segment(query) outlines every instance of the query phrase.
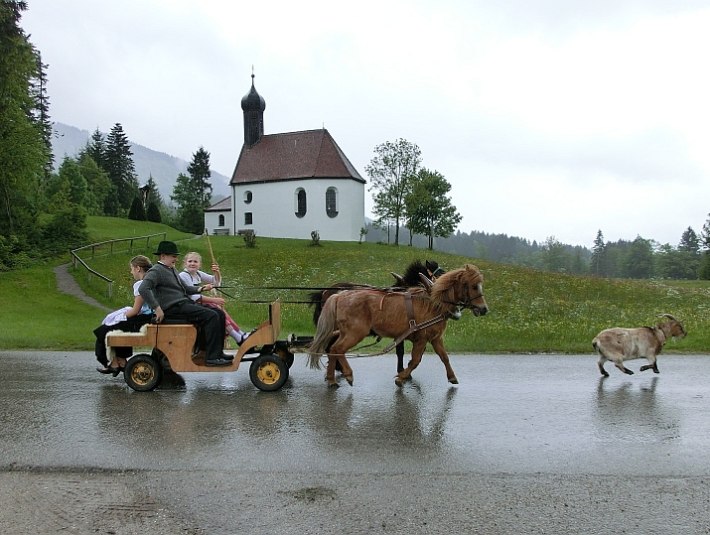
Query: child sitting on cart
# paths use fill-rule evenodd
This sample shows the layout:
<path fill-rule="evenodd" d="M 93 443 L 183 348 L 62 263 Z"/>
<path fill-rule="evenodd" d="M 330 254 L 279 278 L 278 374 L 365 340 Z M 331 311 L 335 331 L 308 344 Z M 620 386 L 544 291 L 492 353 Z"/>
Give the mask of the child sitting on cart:
<path fill-rule="evenodd" d="M 212 275 L 201 270 L 202 258 L 200 254 L 194 251 L 186 254 L 183 260 L 183 270 L 179 275 L 182 280 L 187 284 L 200 287 L 199 286 L 206 283 L 217 287 L 221 285 L 221 275 L 219 266 L 216 262 L 211 265 Z M 224 313 L 225 317 L 225 327 L 227 334 L 233 338 L 239 347 L 250 334 L 243 331 L 239 326 L 231 317 L 224 307 L 225 301 L 222 297 L 208 296 L 203 293 L 189 296 L 196 302 L 205 306 L 221 309 Z"/>
<path fill-rule="evenodd" d="M 154 311 L 144 301 L 143 297 L 139 293 L 139 288 L 147 270 L 151 268 L 152 264 L 148 258 L 142 255 L 138 255 L 131 259 L 129 265 L 131 274 L 135 281 L 133 288 L 134 302 L 132 306 L 127 306 L 110 313 L 105 317 L 101 325 L 93 331 L 96 337 L 95 349 L 96 359 L 104 366 L 96 369 L 101 374 L 111 374 L 115 377 L 122 371 L 125 366 L 127 358 L 131 356 L 131 348 L 116 347 L 115 355 L 109 365 L 107 354 L 106 341 L 106 334 L 111 331 L 118 330 L 129 332 L 137 332 L 144 325 L 150 322 Z"/>

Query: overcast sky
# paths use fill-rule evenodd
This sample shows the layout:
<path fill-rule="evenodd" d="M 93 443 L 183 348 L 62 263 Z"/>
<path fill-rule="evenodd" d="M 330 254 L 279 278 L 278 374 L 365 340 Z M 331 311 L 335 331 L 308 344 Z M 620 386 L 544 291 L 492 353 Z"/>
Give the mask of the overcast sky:
<path fill-rule="evenodd" d="M 591 247 L 599 229 L 608 242 L 640 236 L 676 246 L 688 225 L 699 234 L 710 210 L 710 68 L 710 5 L 704 0 L 571 0 L 287 1 L 173 0 L 30 0 L 21 23 L 47 64 L 52 119 L 83 129 L 108 131 L 118 121 L 131 141 L 189 161 L 201 145 L 211 154 L 212 168 L 231 177 L 243 140 L 242 97 L 249 91 L 253 65 L 256 88 L 266 101 L 265 134 L 327 128 L 363 177 L 378 144 L 403 138 L 421 147 L 424 167 L 441 172 L 450 183 L 453 203 L 464 217 L 458 230 L 503 233 L 541 242 L 553 235 L 560 242 Z M 366 208 L 372 209 L 371 192 L 366 191 Z"/>

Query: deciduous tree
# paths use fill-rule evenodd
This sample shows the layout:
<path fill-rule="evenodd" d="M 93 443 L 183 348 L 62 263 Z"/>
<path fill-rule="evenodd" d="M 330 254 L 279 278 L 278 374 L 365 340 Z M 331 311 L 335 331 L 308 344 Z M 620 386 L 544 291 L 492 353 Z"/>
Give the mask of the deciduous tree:
<path fill-rule="evenodd" d="M 428 239 L 428 249 L 433 250 L 434 237 L 447 237 L 451 235 L 462 218 L 448 196 L 451 186 L 441 173 L 422 168 L 412 180 L 411 191 L 405 196 L 405 205 L 407 217 L 407 224 L 411 232 L 425 235 Z"/>
<path fill-rule="evenodd" d="M 200 197 L 200 191 L 195 189 L 191 177 L 181 172 L 176 181 L 171 198 L 176 206 L 176 223 L 180 230 L 197 234 L 201 234 L 204 229 L 204 213 L 199 203 Z"/>
<path fill-rule="evenodd" d="M 399 245 L 399 231 L 400 223 L 405 217 L 405 198 L 411 189 L 411 183 L 421 164 L 421 152 L 418 146 L 404 139 L 400 139 L 395 142 L 386 142 L 375 147 L 376 155 L 366 167 L 366 171 L 373 183 L 369 189 L 375 191 L 373 211 L 381 225 L 382 221 L 393 221 L 395 226 L 395 245 Z"/>
<path fill-rule="evenodd" d="M 639 279 L 652 277 L 654 266 L 653 250 L 650 241 L 638 236 L 631 244 L 624 259 L 623 268 L 623 276 L 630 278 L 635 278 Z"/>

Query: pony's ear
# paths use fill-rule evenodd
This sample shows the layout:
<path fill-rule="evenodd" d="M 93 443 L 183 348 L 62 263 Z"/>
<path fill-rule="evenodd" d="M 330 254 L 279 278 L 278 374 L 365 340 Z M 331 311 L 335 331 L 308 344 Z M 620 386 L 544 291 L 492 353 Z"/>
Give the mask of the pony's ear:
<path fill-rule="evenodd" d="M 391 272 L 391 274 L 395 279 L 395 285 L 398 286 L 406 286 L 406 284 L 402 276 L 398 275 L 397 273 Z"/>
<path fill-rule="evenodd" d="M 419 277 L 425 288 L 427 292 L 430 292 L 433 285 L 433 283 L 427 276 L 422 273 L 419 273 Z"/>

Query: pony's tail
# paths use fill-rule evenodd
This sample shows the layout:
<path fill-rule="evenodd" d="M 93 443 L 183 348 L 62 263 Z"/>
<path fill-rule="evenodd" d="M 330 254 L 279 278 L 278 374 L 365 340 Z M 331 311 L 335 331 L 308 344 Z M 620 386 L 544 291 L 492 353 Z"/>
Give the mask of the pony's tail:
<path fill-rule="evenodd" d="M 328 299 L 323 307 L 318 321 L 315 335 L 313 340 L 307 349 L 309 354 L 308 361 L 309 366 L 314 369 L 320 369 L 320 357 L 325 353 L 333 338 L 336 322 L 337 294 L 332 296 Z"/>

